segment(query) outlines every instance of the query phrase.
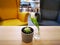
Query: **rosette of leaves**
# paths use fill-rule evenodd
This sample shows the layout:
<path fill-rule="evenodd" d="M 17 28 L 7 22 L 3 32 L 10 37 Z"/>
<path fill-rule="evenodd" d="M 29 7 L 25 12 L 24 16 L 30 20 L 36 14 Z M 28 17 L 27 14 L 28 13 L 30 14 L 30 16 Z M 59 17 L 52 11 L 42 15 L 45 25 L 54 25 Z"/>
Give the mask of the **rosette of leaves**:
<path fill-rule="evenodd" d="M 25 27 L 24 31 L 26 34 L 30 34 L 32 32 L 30 28 L 29 27 Z"/>

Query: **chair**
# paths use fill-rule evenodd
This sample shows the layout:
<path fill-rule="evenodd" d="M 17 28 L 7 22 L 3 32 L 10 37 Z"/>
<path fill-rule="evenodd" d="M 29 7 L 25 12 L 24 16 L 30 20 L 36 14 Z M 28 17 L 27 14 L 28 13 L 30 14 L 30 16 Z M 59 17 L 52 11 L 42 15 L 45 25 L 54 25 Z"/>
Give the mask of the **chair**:
<path fill-rule="evenodd" d="M 59 23 L 60 19 L 60 14 L 59 9 L 60 11 L 59 7 L 60 3 L 59 5 L 60 1 L 60 0 L 41 0 L 41 15 L 39 15 L 37 20 L 39 24 L 39 25 L 44 26 L 60 26 L 60 21 Z M 58 21 L 58 19 L 59 19 L 59 20 Z"/>
<path fill-rule="evenodd" d="M 3 21 L 0 21 L 0 26 L 18 26 L 27 25 L 28 23 L 27 18 L 28 20 L 28 13 L 26 12 L 20 12 L 19 9 L 20 5 L 18 4 L 20 4 L 20 0 L 0 0 L 0 19 Z"/>

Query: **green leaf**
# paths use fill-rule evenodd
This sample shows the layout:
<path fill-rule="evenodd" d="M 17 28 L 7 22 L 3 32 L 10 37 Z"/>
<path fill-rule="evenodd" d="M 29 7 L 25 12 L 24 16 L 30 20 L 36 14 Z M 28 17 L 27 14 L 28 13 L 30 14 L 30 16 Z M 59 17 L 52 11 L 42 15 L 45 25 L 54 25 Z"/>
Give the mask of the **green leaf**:
<path fill-rule="evenodd" d="M 37 21 L 37 18 L 31 18 L 32 23 L 38 28 L 39 31 L 39 25 Z"/>

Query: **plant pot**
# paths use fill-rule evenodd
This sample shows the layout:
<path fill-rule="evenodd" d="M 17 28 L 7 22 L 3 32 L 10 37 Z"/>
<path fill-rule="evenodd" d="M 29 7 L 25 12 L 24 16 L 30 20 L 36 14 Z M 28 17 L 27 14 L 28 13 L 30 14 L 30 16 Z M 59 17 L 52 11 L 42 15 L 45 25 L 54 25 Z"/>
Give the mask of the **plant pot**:
<path fill-rule="evenodd" d="M 26 27 L 22 28 L 22 34 L 21 32 L 22 36 L 22 41 L 27 43 L 32 42 L 33 38 L 34 30 L 30 27 L 28 28 L 30 28 L 32 32 L 28 34 L 25 33 L 24 30 Z"/>

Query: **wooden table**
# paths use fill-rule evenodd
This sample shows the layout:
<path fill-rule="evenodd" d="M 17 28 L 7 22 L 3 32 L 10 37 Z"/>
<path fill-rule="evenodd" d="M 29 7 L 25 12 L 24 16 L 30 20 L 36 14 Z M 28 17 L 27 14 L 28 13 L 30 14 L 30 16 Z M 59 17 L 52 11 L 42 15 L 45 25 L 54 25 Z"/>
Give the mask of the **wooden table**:
<path fill-rule="evenodd" d="M 0 28 L 0 45 L 60 45 L 60 27 L 58 26 L 40 26 L 40 40 L 38 40 L 32 39 L 34 40 L 30 43 L 26 43 L 22 42 L 21 33 L 21 29 L 25 26 L 4 26 L 6 27 L 2 26 Z M 38 29 L 34 26 L 30 26 L 33 28 L 34 28 L 35 31 L 34 32 L 38 31 L 36 30 Z"/>

